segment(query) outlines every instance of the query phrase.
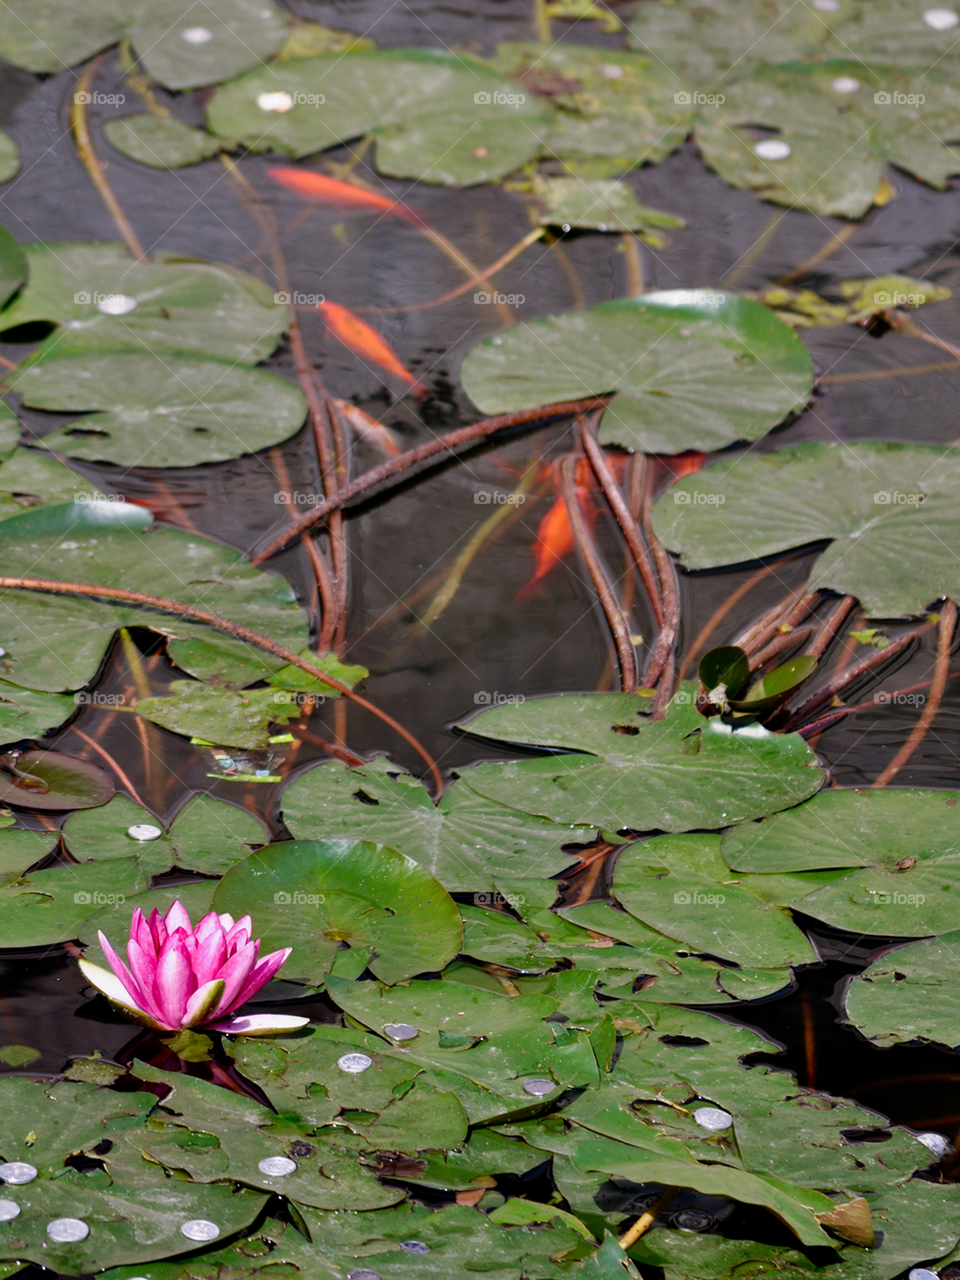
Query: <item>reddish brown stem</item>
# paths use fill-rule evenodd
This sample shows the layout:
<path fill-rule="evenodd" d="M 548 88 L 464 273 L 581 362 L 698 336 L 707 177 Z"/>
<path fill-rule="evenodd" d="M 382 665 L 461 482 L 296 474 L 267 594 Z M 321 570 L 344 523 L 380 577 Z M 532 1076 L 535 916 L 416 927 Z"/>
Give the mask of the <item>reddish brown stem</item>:
<path fill-rule="evenodd" d="M 383 482 L 439 454 L 449 452 L 505 429 L 560 418 L 566 418 L 607 404 L 608 396 L 588 400 L 559 403 L 491 418 L 451 432 L 406 452 L 371 469 L 310 510 L 297 517 L 262 550 L 252 558 L 252 563 L 258 565 L 277 553 L 332 511 L 341 509 L 354 499 Z"/>
<path fill-rule="evenodd" d="M 816 629 L 812 625 L 791 631 L 776 638 L 750 660 L 750 672 L 754 673 L 784 653 L 796 647 L 813 635 Z"/>
<path fill-rule="evenodd" d="M 797 599 L 797 592 L 792 592 L 746 633 L 744 637 L 736 642 L 749 656 L 767 646 L 783 626 L 791 627 L 809 614 L 819 598 L 819 592 L 804 593 Z"/>
<path fill-rule="evenodd" d="M 61 581 L 1 576 L 0 588 L 34 591 L 43 593 L 87 596 L 118 600 L 155 609 L 199 622 L 244 641 L 293 665 L 329 685 L 379 718 L 408 742 L 427 764 L 437 789 L 437 799 L 443 792 L 443 780 L 436 762 L 415 737 L 392 717 L 325 671 L 282 646 L 242 625 L 205 610 L 179 602 L 123 589 Z"/>
<path fill-rule="evenodd" d="M 320 620 L 317 648 L 318 653 L 323 654 L 329 652 L 334 636 L 338 615 L 337 599 L 327 565 L 313 537 L 308 536 L 303 539 L 303 545 L 312 564 L 318 592 Z"/>
<path fill-rule="evenodd" d="M 871 655 L 835 677 L 812 696 L 789 717 L 781 732 L 788 732 L 803 724 L 813 712 L 834 699 L 843 689 L 906 649 L 936 624 L 928 622 L 899 637 L 882 650 Z"/>
<path fill-rule="evenodd" d="M 296 729 L 296 737 L 314 745 L 353 767 L 361 766 L 365 763 L 363 759 L 347 748 L 327 741 L 305 729 Z"/>
<path fill-rule="evenodd" d="M 829 715 L 798 731 L 802 737 L 807 737 L 823 730 L 849 715 L 874 707 L 884 705 L 877 702 L 876 697 L 865 702 L 841 708 Z M 890 692 L 889 701 L 893 701 L 899 696 L 930 687 L 932 681 L 928 680 L 909 686 L 904 687 Z M 948 680 L 957 678 L 960 674 L 960 668 L 948 673 Z"/>
<path fill-rule="evenodd" d="M 607 464 L 605 456 L 594 436 L 598 415 L 590 415 L 590 419 L 580 418 L 580 437 L 587 457 L 617 521 L 645 587 L 658 629 L 663 625 L 662 606 L 654 568 L 641 536 L 640 531 Z"/>
<path fill-rule="evenodd" d="M 832 642 L 855 606 L 855 598 L 851 596 L 844 596 L 831 612 L 816 639 L 807 652 L 819 660 Z"/>
<path fill-rule="evenodd" d="M 141 798 L 127 775 L 121 767 L 114 759 L 99 743 L 75 726 L 71 726 L 70 730 L 86 743 L 104 759 L 116 775 L 121 784 L 128 793 L 142 808 L 147 809 L 147 806 Z"/>
<path fill-rule="evenodd" d="M 635 692 L 637 687 L 637 670 L 635 653 L 630 637 L 630 630 L 608 581 L 581 512 L 576 493 L 575 480 L 576 457 L 568 456 L 561 461 L 559 471 L 562 492 L 574 537 L 598 596 L 614 638 L 620 667 L 621 687 L 624 692 Z"/>
<path fill-rule="evenodd" d="M 938 712 L 947 683 L 950 657 L 957 620 L 957 608 L 953 600 L 947 600 L 941 610 L 939 626 L 937 654 L 930 695 L 925 704 L 921 716 L 906 742 L 872 785 L 874 789 L 885 787 L 897 774 L 911 758 L 927 733 Z"/>
<path fill-rule="evenodd" d="M 647 686 L 659 685 L 654 712 L 655 717 L 661 714 L 672 693 L 674 664 L 673 653 L 680 621 L 679 589 L 674 564 L 653 531 L 651 515 L 653 502 L 655 478 L 654 468 L 647 464 L 641 523 L 646 540 L 651 549 L 657 569 L 662 595 L 664 623 L 648 662 L 643 682 Z M 670 680 L 665 679 L 668 664 L 670 669 Z"/>

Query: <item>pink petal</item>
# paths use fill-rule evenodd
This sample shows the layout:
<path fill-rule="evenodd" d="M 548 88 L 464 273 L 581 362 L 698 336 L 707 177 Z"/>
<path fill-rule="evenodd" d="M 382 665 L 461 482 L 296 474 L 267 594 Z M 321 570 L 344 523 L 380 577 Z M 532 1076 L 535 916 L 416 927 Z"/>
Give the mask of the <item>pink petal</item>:
<path fill-rule="evenodd" d="M 210 1029 L 236 1035 L 269 1035 L 289 1033 L 300 1029 L 308 1024 L 308 1018 L 285 1015 L 248 1015 L 234 1018 L 230 1018 L 207 1025 Z"/>
<path fill-rule="evenodd" d="M 251 918 L 247 914 L 233 925 L 226 934 L 226 943 L 228 952 L 246 945 L 252 936 L 252 925 Z"/>
<path fill-rule="evenodd" d="M 243 988 L 250 972 L 256 963 L 260 944 L 251 942 L 229 957 L 216 976 L 223 978 L 226 984 L 220 1007 L 222 1011 L 233 1008 L 239 991 Z"/>
<path fill-rule="evenodd" d="M 155 951 L 155 940 L 149 924 L 143 915 L 141 908 L 136 908 L 131 923 L 130 936 L 131 940 L 136 940 L 142 948 L 151 952 Z"/>
<path fill-rule="evenodd" d="M 287 948 L 264 956 L 250 972 L 245 983 L 228 1007 L 221 1001 L 221 1013 L 228 1013 L 241 1006 L 270 981 L 283 965 L 291 953 L 292 948 Z"/>
<path fill-rule="evenodd" d="M 156 977 L 157 961 L 152 948 L 146 953 L 132 938 L 127 947 L 128 958 L 133 977 L 138 985 L 140 994 L 138 1002 L 144 1010 L 157 1020 L 162 1020 L 163 1016 L 160 1006 L 154 996 L 154 982 Z"/>
<path fill-rule="evenodd" d="M 168 935 L 178 929 L 182 929 L 186 934 L 192 934 L 193 930 L 189 915 L 179 900 L 175 900 L 166 913 L 164 920 Z"/>
<path fill-rule="evenodd" d="M 134 977 L 127 966 L 115 951 L 101 930 L 98 935 L 102 950 L 111 968 L 124 987 L 130 997 L 136 1004 L 141 1005 L 141 992 L 140 985 Z"/>
<path fill-rule="evenodd" d="M 226 931 L 233 927 L 234 923 L 234 918 L 229 913 L 224 913 L 219 916 L 222 928 Z"/>
<path fill-rule="evenodd" d="M 226 949 L 223 934 L 218 925 L 217 932 L 211 934 L 199 943 L 192 961 L 198 983 L 204 983 L 218 976 L 220 970 L 227 958 Z"/>
<path fill-rule="evenodd" d="M 220 919 L 215 912 L 210 912 L 198 922 L 194 931 L 195 935 L 200 942 L 204 941 L 209 936 L 215 934 L 222 937 L 225 931 L 221 923 Z"/>
<path fill-rule="evenodd" d="M 159 961 L 153 987 L 153 994 L 161 1011 L 164 1024 L 174 1030 L 181 1028 L 188 1000 L 195 988 L 195 982 L 185 956 L 173 945 L 165 950 Z"/>
<path fill-rule="evenodd" d="M 151 913 L 148 924 L 154 948 L 158 955 L 167 935 L 167 931 L 163 919 L 155 908 Z"/>

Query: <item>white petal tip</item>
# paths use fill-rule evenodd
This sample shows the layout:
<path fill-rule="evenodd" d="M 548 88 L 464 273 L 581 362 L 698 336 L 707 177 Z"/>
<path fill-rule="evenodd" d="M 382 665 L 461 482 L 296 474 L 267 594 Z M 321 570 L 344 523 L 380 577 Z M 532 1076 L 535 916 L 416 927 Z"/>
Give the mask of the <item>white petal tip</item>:
<path fill-rule="evenodd" d="M 208 1024 L 208 1029 L 214 1030 L 233 1035 L 262 1036 L 277 1035 L 299 1030 L 308 1025 L 309 1018 L 283 1015 L 265 1015 L 241 1016 Z"/>

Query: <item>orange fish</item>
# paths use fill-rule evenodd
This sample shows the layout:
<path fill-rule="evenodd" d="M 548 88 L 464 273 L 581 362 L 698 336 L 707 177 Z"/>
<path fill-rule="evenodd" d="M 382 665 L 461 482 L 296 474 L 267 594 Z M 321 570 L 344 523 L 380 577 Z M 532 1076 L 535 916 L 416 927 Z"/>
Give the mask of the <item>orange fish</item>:
<path fill-rule="evenodd" d="M 327 204 L 336 209 L 353 212 L 374 212 L 398 217 L 420 228 L 430 226 L 420 213 L 401 203 L 375 193 L 312 171 L 285 166 L 276 166 L 268 169 L 268 175 L 281 186 L 308 201 Z"/>
<path fill-rule="evenodd" d="M 337 398 L 336 404 L 343 418 L 360 437 L 377 448 L 387 457 L 399 456 L 401 450 L 391 430 L 361 409 L 349 402 Z"/>
<path fill-rule="evenodd" d="M 405 383 L 416 397 L 428 395 L 429 388 L 419 382 L 401 362 L 387 342 L 373 329 L 347 308 L 333 302 L 324 302 L 317 305 L 328 330 L 342 343 L 365 361 L 369 361 Z"/>
<path fill-rule="evenodd" d="M 541 521 L 534 546 L 535 570 L 533 577 L 517 594 L 516 599 L 520 601 L 540 594 L 540 581 L 576 550 L 576 545 L 565 500 L 560 495 Z M 575 492 L 579 506 L 589 529 L 593 530 L 599 513 L 589 487 L 592 472 L 586 459 L 578 460 L 575 476 Z"/>

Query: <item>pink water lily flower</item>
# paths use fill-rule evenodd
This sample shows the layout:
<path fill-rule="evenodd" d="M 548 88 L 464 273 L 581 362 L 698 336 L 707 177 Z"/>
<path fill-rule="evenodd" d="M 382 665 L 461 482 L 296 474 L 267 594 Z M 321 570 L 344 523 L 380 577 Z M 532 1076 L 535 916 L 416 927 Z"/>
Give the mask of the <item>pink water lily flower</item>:
<path fill-rule="evenodd" d="M 195 1027 L 248 1035 L 270 1034 L 297 1029 L 307 1024 L 308 1018 L 267 1015 L 227 1018 L 273 978 L 291 953 L 290 947 L 259 958 L 260 940 L 251 940 L 251 918 L 247 915 L 237 922 L 228 914 L 209 913 L 194 927 L 184 906 L 176 900 L 163 917 L 154 909 L 148 921 L 138 907 L 133 915 L 127 947 L 128 968 L 101 931 L 98 939 L 113 972 L 82 959 L 79 966 L 87 979 L 132 1019 L 151 1028 L 176 1032 Z"/>

